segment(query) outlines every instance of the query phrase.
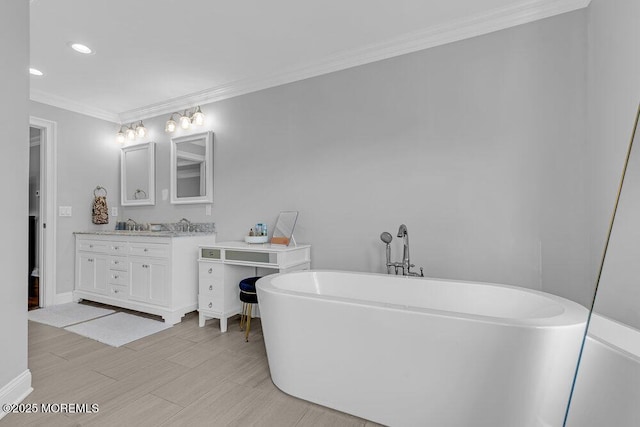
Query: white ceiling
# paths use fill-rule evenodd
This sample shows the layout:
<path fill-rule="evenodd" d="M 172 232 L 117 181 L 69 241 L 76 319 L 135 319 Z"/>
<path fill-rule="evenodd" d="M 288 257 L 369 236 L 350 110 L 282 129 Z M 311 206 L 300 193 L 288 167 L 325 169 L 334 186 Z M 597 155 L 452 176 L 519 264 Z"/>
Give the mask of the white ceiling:
<path fill-rule="evenodd" d="M 290 0 L 31 0 L 31 66 L 45 72 L 43 77 L 31 77 L 31 99 L 117 122 L 132 121 L 269 87 L 482 34 L 588 6 L 589 0 Z M 72 41 L 86 44 L 96 51 L 95 55 L 80 55 L 67 46 Z"/>

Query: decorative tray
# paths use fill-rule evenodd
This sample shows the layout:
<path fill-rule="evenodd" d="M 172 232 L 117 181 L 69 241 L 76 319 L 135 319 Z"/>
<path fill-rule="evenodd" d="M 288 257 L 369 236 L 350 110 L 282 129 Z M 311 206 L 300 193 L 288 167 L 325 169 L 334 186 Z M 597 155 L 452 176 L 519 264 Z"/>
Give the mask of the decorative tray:
<path fill-rule="evenodd" d="M 244 236 L 244 240 L 246 243 L 253 244 L 264 243 L 268 242 L 268 236 Z"/>

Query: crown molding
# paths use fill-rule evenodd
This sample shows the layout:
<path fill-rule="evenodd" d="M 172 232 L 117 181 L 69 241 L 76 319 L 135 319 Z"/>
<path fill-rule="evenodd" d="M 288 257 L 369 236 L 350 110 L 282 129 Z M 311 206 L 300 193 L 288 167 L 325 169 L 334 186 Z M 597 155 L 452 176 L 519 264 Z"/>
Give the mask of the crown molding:
<path fill-rule="evenodd" d="M 382 60 L 486 34 L 587 7 L 592 0 L 526 0 L 512 5 L 417 31 L 380 43 L 372 44 L 362 48 L 344 51 L 307 64 L 302 64 L 265 75 L 239 80 L 197 92 L 116 114 L 90 107 L 32 90 L 32 99 L 81 113 L 118 123 L 133 122 L 171 113 L 198 105 L 202 105 L 301 80 Z M 47 96 L 48 100 L 43 100 L 43 95 Z"/>
<path fill-rule="evenodd" d="M 162 102 L 119 113 L 120 122 L 130 122 L 149 118 L 191 107 L 205 104 L 341 70 L 385 59 L 482 35 L 564 13 L 587 7 L 591 0 L 535 0 L 522 2 L 474 16 L 450 22 L 412 33 L 381 43 L 374 44 L 358 49 L 342 52 L 315 62 L 294 67 L 265 76 L 240 80 Z"/>
<path fill-rule="evenodd" d="M 115 123 L 120 123 L 118 114 L 88 105 L 80 103 L 64 97 L 48 93 L 37 89 L 31 88 L 30 91 L 30 99 L 33 101 L 38 102 L 56 107 L 107 121 Z"/>

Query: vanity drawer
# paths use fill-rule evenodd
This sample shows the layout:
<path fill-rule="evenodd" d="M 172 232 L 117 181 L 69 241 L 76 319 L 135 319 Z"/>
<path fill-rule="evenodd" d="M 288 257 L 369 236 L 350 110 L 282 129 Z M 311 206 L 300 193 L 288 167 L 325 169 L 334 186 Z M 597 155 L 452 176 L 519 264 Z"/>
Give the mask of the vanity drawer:
<path fill-rule="evenodd" d="M 148 243 L 131 243 L 129 251 L 130 255 L 139 256 L 153 257 L 160 258 L 168 258 L 170 252 L 168 244 Z"/>
<path fill-rule="evenodd" d="M 224 302 L 222 298 L 213 298 L 207 295 L 200 294 L 198 298 L 199 302 L 199 310 L 205 310 L 203 311 L 209 310 L 220 313 L 224 312 Z"/>
<path fill-rule="evenodd" d="M 125 242 L 110 242 L 109 247 L 108 249 L 110 254 L 115 255 L 119 255 L 126 256 L 128 251 L 128 244 Z"/>
<path fill-rule="evenodd" d="M 223 288 L 224 284 L 221 280 L 217 280 L 213 279 L 215 280 L 211 280 L 204 282 L 200 280 L 199 289 L 199 294 L 207 296 L 207 298 L 223 298 Z"/>
<path fill-rule="evenodd" d="M 208 282 L 214 278 L 222 282 L 224 278 L 224 265 L 219 263 L 199 262 L 199 278 L 201 282 L 204 281 Z"/>
<path fill-rule="evenodd" d="M 109 263 L 109 267 L 111 270 L 128 271 L 128 265 L 127 258 L 117 258 L 113 257 L 115 258 L 110 258 Z"/>
<path fill-rule="evenodd" d="M 128 272 L 124 271 L 116 270 L 109 270 L 109 274 L 108 283 L 116 285 L 128 285 L 129 281 L 129 276 Z"/>
<path fill-rule="evenodd" d="M 111 242 L 102 241 L 96 240 L 83 240 L 77 239 L 77 250 L 86 252 L 103 253 L 108 253 Z"/>
<path fill-rule="evenodd" d="M 113 285 L 109 285 L 108 292 L 109 296 L 120 299 L 127 299 L 128 295 L 128 287 L 126 286 L 115 285 L 111 284 Z"/>

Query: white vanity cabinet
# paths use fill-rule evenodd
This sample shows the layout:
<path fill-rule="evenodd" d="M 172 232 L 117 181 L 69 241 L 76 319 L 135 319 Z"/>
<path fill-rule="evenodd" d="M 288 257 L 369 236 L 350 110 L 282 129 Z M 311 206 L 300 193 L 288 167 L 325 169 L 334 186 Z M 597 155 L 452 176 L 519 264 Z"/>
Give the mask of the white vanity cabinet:
<path fill-rule="evenodd" d="M 76 267 L 74 300 L 84 299 L 162 316 L 166 322 L 173 324 L 178 323 L 185 314 L 198 308 L 198 265 L 196 261 L 199 245 L 215 243 L 215 233 L 202 233 L 185 235 L 165 233 L 138 235 L 134 232 L 129 233 L 117 232 L 101 232 L 97 233 L 76 233 Z"/>
<path fill-rule="evenodd" d="M 148 258 L 132 257 L 129 262 L 130 270 L 130 288 L 129 299 L 136 300 L 147 303 L 165 306 L 168 304 L 170 293 L 168 275 L 169 266 L 167 261 Z"/>
<path fill-rule="evenodd" d="M 77 245 L 78 250 L 76 258 L 76 287 L 85 291 L 101 294 L 106 294 L 108 279 L 107 273 L 108 265 L 108 255 L 110 242 L 104 241 L 96 241 L 86 240 Z"/>
<path fill-rule="evenodd" d="M 94 253 L 79 253 L 77 257 L 78 272 L 77 287 L 82 290 L 106 295 L 108 278 L 107 273 L 107 265 L 108 263 L 106 254 Z"/>
<path fill-rule="evenodd" d="M 222 332 L 226 332 L 228 318 L 241 312 L 241 303 L 239 299 L 239 283 L 243 278 L 280 272 L 309 269 L 311 260 L 310 255 L 311 245 L 284 246 L 267 244 L 249 244 L 242 242 L 227 242 L 218 244 L 201 246 L 199 253 L 199 295 L 198 300 L 199 326 L 204 326 L 207 319 L 215 318 L 220 319 L 220 328 Z"/>

